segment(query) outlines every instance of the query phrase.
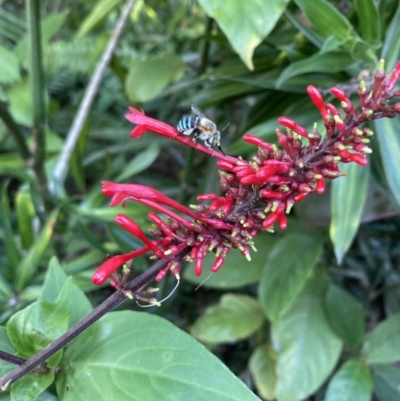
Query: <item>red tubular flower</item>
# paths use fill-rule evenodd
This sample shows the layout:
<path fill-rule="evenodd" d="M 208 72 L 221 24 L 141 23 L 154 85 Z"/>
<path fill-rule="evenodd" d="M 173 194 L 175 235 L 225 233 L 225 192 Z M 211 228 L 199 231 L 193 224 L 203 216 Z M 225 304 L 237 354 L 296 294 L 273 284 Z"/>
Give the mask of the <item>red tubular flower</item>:
<path fill-rule="evenodd" d="M 390 91 L 394 88 L 400 76 L 400 62 L 398 62 L 395 67 L 391 74 L 390 74 L 388 87 L 387 90 Z"/>
<path fill-rule="evenodd" d="M 92 276 L 92 282 L 96 285 L 100 285 L 104 284 L 111 275 L 119 268 L 125 263 L 132 259 L 133 259 L 149 251 L 150 248 L 147 246 L 139 249 L 125 254 L 114 256 L 108 259 L 102 264 L 98 267 Z"/>
<path fill-rule="evenodd" d="M 225 255 L 219 255 L 215 260 L 210 270 L 214 273 L 218 271 L 222 266 L 225 260 Z"/>
<path fill-rule="evenodd" d="M 292 119 L 288 117 L 283 116 L 278 118 L 278 122 L 282 125 L 294 131 L 300 135 L 307 138 L 309 135 L 308 131 L 303 127 L 299 125 Z"/>
<path fill-rule="evenodd" d="M 245 134 L 244 136 L 243 134 L 242 140 L 246 142 L 270 151 L 273 151 L 273 145 L 263 141 L 263 140 L 255 135 L 251 134 Z"/>
<path fill-rule="evenodd" d="M 317 192 L 318 194 L 322 194 L 324 193 L 326 188 L 326 184 L 323 178 L 317 180 Z"/>
<path fill-rule="evenodd" d="M 327 111 L 325 107 L 324 100 L 322 96 L 322 95 L 317 88 L 311 85 L 310 84 L 307 88 L 307 92 L 311 99 L 318 109 L 324 121 L 327 121 L 328 115 Z"/>

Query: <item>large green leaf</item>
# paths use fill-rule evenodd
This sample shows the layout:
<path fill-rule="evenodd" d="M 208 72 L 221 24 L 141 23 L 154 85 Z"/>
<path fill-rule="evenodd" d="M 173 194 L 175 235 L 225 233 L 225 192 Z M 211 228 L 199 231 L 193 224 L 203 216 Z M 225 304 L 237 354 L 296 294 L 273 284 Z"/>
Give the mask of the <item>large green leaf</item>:
<path fill-rule="evenodd" d="M 234 342 L 246 338 L 260 328 L 264 320 L 263 314 L 260 306 L 256 299 L 250 297 L 245 295 L 225 294 L 221 299 L 218 305 L 207 308 L 202 316 L 197 319 L 191 329 L 191 334 L 200 340 L 207 343 L 217 343 Z"/>
<path fill-rule="evenodd" d="M 53 383 L 55 376 L 54 372 L 52 370 L 46 374 L 38 375 L 34 375 L 30 374 L 23 377 L 16 382 L 12 384 L 11 389 L 11 401 L 35 401 L 41 393 Z"/>
<path fill-rule="evenodd" d="M 390 365 L 381 364 L 377 364 L 372 366 L 373 370 L 374 392 L 379 398 L 380 401 L 399 401 L 400 397 L 400 369 Z"/>
<path fill-rule="evenodd" d="M 84 333 L 68 346 L 64 355 L 60 372 L 56 380 L 58 395 L 63 401 L 90 400 L 94 398 L 98 401 L 115 400 L 124 400 L 134 398 L 148 401 L 155 400 L 194 401 L 247 401 L 259 399 L 214 356 L 203 346 L 191 337 L 160 317 L 143 313 L 125 311 L 109 313 L 94 325 L 99 329 L 99 336 L 91 336 Z"/>
<path fill-rule="evenodd" d="M 368 363 L 386 363 L 395 362 L 400 360 L 400 313 L 393 315 L 382 322 L 376 327 L 364 343 L 363 350 L 366 356 Z"/>
<path fill-rule="evenodd" d="M 291 305 L 307 281 L 320 257 L 322 250 L 322 244 L 321 239 L 313 235 L 305 233 L 301 235 L 298 233 L 288 235 L 279 241 L 271 251 L 264 269 L 259 289 L 259 297 L 266 316 L 272 321 L 278 320 L 281 314 L 285 312 Z"/>
<path fill-rule="evenodd" d="M 370 44 L 376 47 L 380 45 L 381 39 L 381 20 L 378 14 L 378 9 L 375 2 L 372 0 L 355 0 L 355 7 L 357 12 L 360 30 L 361 35 L 364 40 Z"/>
<path fill-rule="evenodd" d="M 0 326 L 0 350 L 7 352 L 11 354 L 15 354 L 15 349 L 11 343 L 8 337 L 6 328 L 2 326 Z M 15 367 L 13 364 L 0 360 L 0 377 L 4 376 L 7 373 L 14 369 Z"/>
<path fill-rule="evenodd" d="M 316 391 L 331 373 L 338 359 L 341 349 L 341 343 L 337 336 L 331 330 L 324 313 L 322 305 L 322 298 L 326 288 L 328 279 L 325 275 L 318 272 L 311 279 L 292 305 L 280 319 L 273 323 L 273 341 L 278 352 L 277 371 L 278 380 L 276 389 L 277 399 L 287 401 L 295 401 L 304 399 Z"/>
<path fill-rule="evenodd" d="M 330 382 L 327 391 L 325 401 L 369 401 L 371 398 L 373 385 L 371 372 L 367 366 L 360 360 L 356 358 L 352 358 L 347 361 L 333 377 Z"/>
<path fill-rule="evenodd" d="M 332 329 L 343 341 L 347 345 L 352 348 L 356 348 L 361 345 L 364 338 L 365 330 L 364 318 L 362 312 L 362 310 L 353 297 L 348 294 L 345 290 L 333 284 L 330 284 L 324 299 L 324 308 L 329 323 Z"/>
<path fill-rule="evenodd" d="M 245 0 L 247 1 L 235 0 L 231 1 L 228 6 L 225 0 L 198 0 L 200 5 L 206 13 L 217 21 L 221 29 L 227 37 L 231 45 L 249 69 L 254 69 L 252 59 L 254 50 L 261 42 L 272 30 L 285 9 L 289 0 L 271 0 L 265 2 L 254 0 Z"/>
<path fill-rule="evenodd" d="M 225 258 L 224 264 L 220 270 L 208 277 L 209 268 L 211 267 L 215 259 L 215 254 L 211 253 L 206 255 L 203 262 L 204 272 L 202 276 L 198 277 L 194 274 L 194 263 L 186 265 L 183 277 L 194 284 L 201 284 L 208 288 L 214 288 L 227 289 L 238 288 L 259 281 L 270 251 L 278 239 L 277 236 L 269 234 L 260 234 L 254 240 L 255 246 L 258 251 L 251 253 L 251 261 L 248 260 L 236 250 L 232 249 Z"/>
<path fill-rule="evenodd" d="M 250 358 L 249 364 L 249 368 L 258 391 L 263 398 L 270 400 L 275 399 L 276 375 L 276 361 L 277 357 L 276 350 L 275 352 L 270 344 L 264 344 L 258 347 L 257 347 Z"/>
<path fill-rule="evenodd" d="M 390 70 L 395 67 L 395 66 L 399 60 L 400 47 L 400 43 L 399 39 L 400 35 L 400 25 L 398 22 L 400 19 L 400 4 L 398 4 L 396 12 L 391 21 L 391 23 L 385 33 L 385 38 L 382 49 L 381 57 L 385 59 L 385 64 L 387 69 Z"/>
<path fill-rule="evenodd" d="M 390 188 L 396 201 L 400 206 L 400 180 L 398 179 L 400 175 L 400 161 L 399 157 L 400 151 L 400 137 L 398 133 L 400 132 L 400 123 L 398 119 L 385 119 L 375 120 L 375 128 L 377 135 L 377 139 L 379 142 L 379 146 L 383 165 L 387 181 Z"/>
<path fill-rule="evenodd" d="M 356 40 L 359 40 L 358 36 L 355 32 L 353 27 L 343 14 L 340 13 L 334 5 L 324 0 L 316 0 L 312 1 L 306 0 L 295 0 L 295 2 L 314 26 L 320 35 L 322 35 L 325 39 L 325 48 L 336 48 L 342 45 L 346 45 L 346 48 L 350 50 Z"/>
<path fill-rule="evenodd" d="M 330 237 L 334 246 L 335 254 L 339 264 L 341 263 L 357 232 L 361 219 L 362 212 L 366 197 L 370 172 L 369 168 L 360 166 L 355 163 L 349 163 L 345 164 L 341 164 L 341 171 L 346 172 L 348 177 L 339 178 L 333 181 L 331 189 L 331 214 L 332 218 L 330 226 Z"/>
<path fill-rule="evenodd" d="M 153 99 L 162 92 L 165 87 L 172 82 L 179 79 L 182 75 L 186 68 L 180 57 L 173 53 L 165 53 L 156 57 L 150 57 L 140 61 L 134 61 L 126 79 L 125 90 L 130 101 L 135 103 L 148 101 Z"/>

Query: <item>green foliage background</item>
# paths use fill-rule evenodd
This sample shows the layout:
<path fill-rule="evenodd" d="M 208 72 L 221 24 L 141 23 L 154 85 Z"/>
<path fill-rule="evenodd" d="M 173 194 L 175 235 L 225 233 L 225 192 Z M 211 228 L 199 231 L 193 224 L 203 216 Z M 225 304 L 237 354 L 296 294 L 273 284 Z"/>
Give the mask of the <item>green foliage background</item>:
<path fill-rule="evenodd" d="M 317 111 L 305 95 L 306 85 L 316 85 L 332 101 L 327 88 L 337 84 L 353 96 L 361 79 L 370 85 L 380 57 L 384 58 L 389 71 L 400 58 L 400 7 L 397 0 L 308 1 L 268 0 L 261 1 L 191 0 L 136 1 L 78 141 L 64 181 L 54 180 L 54 170 L 87 86 L 123 8 L 123 0 L 78 0 L 42 1 L 40 10 L 46 99 L 45 156 L 44 167 L 50 191 L 50 209 L 47 205 L 31 160 L 22 154 L 11 133 L 17 128 L 30 151 L 35 153 L 33 85 L 29 72 L 29 35 L 24 2 L 0 0 L 0 218 L 0 349 L 28 359 L 49 344 L 112 292 L 108 287 L 96 288 L 90 281 L 91 273 L 108 255 L 138 248 L 141 244 L 113 223 L 113 217 L 123 209 L 107 207 L 107 200 L 100 193 L 100 179 L 147 184 L 186 204 L 195 203 L 198 194 L 218 191 L 218 175 L 215 160 L 149 133 L 136 140 L 128 139 L 132 126 L 123 118 L 129 104 L 145 110 L 146 114 L 175 125 L 194 103 L 220 126 L 231 122 L 222 139 L 222 148 L 229 154 L 250 157 L 256 149 L 240 139 L 247 131 L 274 143 L 278 117 L 285 114 L 307 128 L 321 124 Z M 134 302 L 108 315 L 47 361 L 48 370 L 19 380 L 0 399 L 87 400 L 143 399 L 200 400 L 230 400 L 277 399 L 281 401 L 312 400 L 400 400 L 400 270 L 399 265 L 400 129 L 399 118 L 375 122 L 370 167 L 342 166 L 349 176 L 335 180 L 324 196 L 311 196 L 293 209 L 286 232 L 258 236 L 251 263 L 231 251 L 221 271 L 205 280 L 211 262 L 205 259 L 205 274 L 197 279 L 191 266 L 185 266 L 181 287 L 159 308 L 139 312 Z M 150 227 L 146 208 L 131 203 L 123 211 L 146 229 Z M 162 299 L 176 285 L 172 276 L 159 283 Z M 152 262 L 145 258 L 135 261 L 134 273 L 142 272 Z M 11 370 L 13 365 L 0 361 L 0 376 Z"/>

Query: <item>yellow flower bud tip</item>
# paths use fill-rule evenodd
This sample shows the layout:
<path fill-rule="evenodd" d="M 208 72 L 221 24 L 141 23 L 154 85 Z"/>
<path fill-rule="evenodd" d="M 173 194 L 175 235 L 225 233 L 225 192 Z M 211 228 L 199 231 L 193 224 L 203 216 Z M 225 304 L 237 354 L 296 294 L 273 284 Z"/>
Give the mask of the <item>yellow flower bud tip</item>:
<path fill-rule="evenodd" d="M 334 156 L 333 159 L 334 162 L 340 162 L 341 160 L 340 156 Z"/>
<path fill-rule="evenodd" d="M 360 88 L 363 92 L 366 91 L 366 85 L 363 79 L 360 83 L 359 88 L 360 86 Z"/>
<path fill-rule="evenodd" d="M 123 292 L 126 297 L 127 298 L 131 300 L 133 300 L 134 296 L 133 298 L 133 295 L 131 291 L 123 291 Z"/>
<path fill-rule="evenodd" d="M 315 135 L 310 133 L 310 134 L 307 135 L 307 138 L 310 139 L 314 139 L 315 137 Z"/>
<path fill-rule="evenodd" d="M 363 150 L 363 152 L 369 154 L 373 152 L 372 149 L 368 148 L 369 147 L 364 147 Z"/>
<path fill-rule="evenodd" d="M 216 257 L 219 257 L 221 253 L 221 249 L 217 249 L 217 251 L 215 253 Z"/>
<path fill-rule="evenodd" d="M 247 163 L 239 161 L 236 163 L 237 166 L 246 165 Z"/>
<path fill-rule="evenodd" d="M 169 255 L 173 252 L 170 250 L 166 250 L 165 252 L 164 250 L 164 255 Z"/>
<path fill-rule="evenodd" d="M 320 174 L 314 174 L 314 179 L 321 179 L 322 177 L 322 175 Z"/>
<path fill-rule="evenodd" d="M 355 135 L 358 136 L 362 136 L 364 134 L 362 130 L 358 129 L 355 130 Z"/>
<path fill-rule="evenodd" d="M 361 142 L 366 144 L 369 143 L 370 143 L 370 139 L 366 138 L 363 138 L 361 141 Z"/>
<path fill-rule="evenodd" d="M 210 252 L 214 249 L 216 245 L 215 244 L 211 244 L 208 249 L 209 253 Z"/>
<path fill-rule="evenodd" d="M 148 288 L 147 291 L 149 293 L 154 293 L 159 292 L 159 288 L 157 287 L 151 287 L 153 288 Z"/>
<path fill-rule="evenodd" d="M 370 130 L 369 129 L 366 133 L 367 137 L 370 137 L 374 135 L 374 132 Z"/>
<path fill-rule="evenodd" d="M 250 254 L 246 253 L 245 256 L 248 261 L 251 261 L 251 257 Z"/>
<path fill-rule="evenodd" d="M 253 245 L 250 245 L 250 246 L 254 252 L 258 252 L 257 248 Z"/>
<path fill-rule="evenodd" d="M 380 59 L 379 62 L 378 70 L 380 71 L 384 71 L 385 65 L 385 61 L 384 59 Z"/>
<path fill-rule="evenodd" d="M 191 204 L 188 206 L 192 209 L 196 210 L 197 209 L 197 205 Z"/>
<path fill-rule="evenodd" d="M 238 248 L 240 251 L 244 251 L 244 249 L 242 245 L 238 245 Z"/>
<path fill-rule="evenodd" d="M 233 238 L 236 237 L 237 233 L 234 229 L 231 234 L 232 239 Z"/>
<path fill-rule="evenodd" d="M 242 224 L 244 228 L 249 227 L 249 224 L 247 223 L 242 223 Z"/>
<path fill-rule="evenodd" d="M 272 228 L 265 229 L 267 230 L 264 230 L 270 233 L 274 233 L 275 232 L 274 228 L 270 227 Z"/>
<path fill-rule="evenodd" d="M 367 117 L 369 117 L 373 114 L 373 110 L 368 110 L 365 112 L 365 116 Z"/>
<path fill-rule="evenodd" d="M 157 256 L 156 255 L 152 255 L 148 258 L 152 260 L 158 259 L 157 258 Z"/>
<path fill-rule="evenodd" d="M 176 275 L 175 273 L 175 277 L 179 282 L 180 278 L 180 274 L 178 272 Z"/>
<path fill-rule="evenodd" d="M 341 124 L 343 124 L 343 120 L 339 117 L 341 116 L 336 115 L 333 117 L 335 122 Z"/>
<path fill-rule="evenodd" d="M 298 165 L 299 168 L 304 168 L 304 163 L 303 162 L 299 162 Z"/>
<path fill-rule="evenodd" d="M 277 145 L 273 144 L 272 149 L 274 153 L 277 153 L 278 152 L 278 148 Z"/>
<path fill-rule="evenodd" d="M 285 210 L 285 213 L 288 214 L 289 214 L 293 206 L 294 205 L 288 205 Z"/>

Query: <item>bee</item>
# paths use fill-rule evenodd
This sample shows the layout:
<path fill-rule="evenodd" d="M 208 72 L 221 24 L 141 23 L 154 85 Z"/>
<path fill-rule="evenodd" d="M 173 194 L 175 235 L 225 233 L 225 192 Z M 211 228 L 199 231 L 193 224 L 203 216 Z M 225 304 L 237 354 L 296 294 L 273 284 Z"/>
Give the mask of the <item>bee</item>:
<path fill-rule="evenodd" d="M 217 146 L 220 151 L 225 154 L 220 146 L 220 142 L 221 132 L 228 127 L 229 123 L 222 129 L 218 131 L 216 124 L 205 116 L 196 106 L 192 105 L 191 109 L 195 116 L 191 115 L 184 115 L 178 123 L 177 130 L 182 134 L 188 136 L 193 134 L 193 140 L 196 144 L 199 139 L 203 141 L 206 147 L 211 148 L 211 146 Z"/>

